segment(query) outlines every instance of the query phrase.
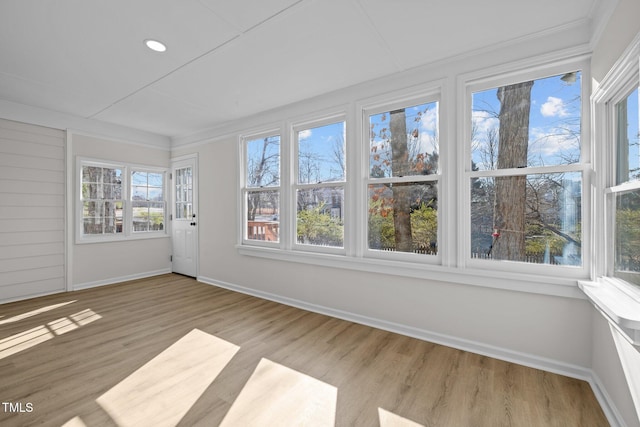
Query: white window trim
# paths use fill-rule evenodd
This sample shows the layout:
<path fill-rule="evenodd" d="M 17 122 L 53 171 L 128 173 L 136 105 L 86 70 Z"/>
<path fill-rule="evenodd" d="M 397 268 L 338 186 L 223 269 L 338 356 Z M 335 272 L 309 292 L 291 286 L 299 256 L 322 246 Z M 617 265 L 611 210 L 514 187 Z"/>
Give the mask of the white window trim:
<path fill-rule="evenodd" d="M 640 32 L 593 92 L 591 101 L 593 114 L 592 119 L 593 135 L 594 169 L 599 172 L 595 183 L 594 224 L 605 224 L 605 227 L 594 227 L 594 244 L 593 251 L 600 254 L 593 266 L 591 273 L 592 279 L 578 282 L 580 288 L 598 311 L 632 344 L 640 350 L 640 287 L 611 276 L 614 260 L 609 237 L 613 229 L 613 216 L 606 199 L 610 193 L 622 188 L 634 188 L 637 183 L 615 186 L 615 150 L 611 150 L 611 144 L 615 144 L 615 105 L 623 99 L 628 92 L 640 84 Z"/>
<path fill-rule="evenodd" d="M 170 223 L 169 217 L 168 188 L 169 190 L 168 179 L 168 173 L 167 169 L 148 166 L 142 166 L 126 164 L 128 182 L 128 186 L 127 190 L 128 196 L 127 200 L 130 204 L 128 223 L 129 233 L 126 237 L 135 238 L 139 238 L 164 237 L 169 235 L 167 230 Z M 162 199 L 164 215 L 164 225 L 163 230 L 139 231 L 133 231 L 133 203 L 131 191 L 132 183 L 131 174 L 134 172 L 138 172 L 162 174 L 163 178 L 163 185 L 162 189 L 163 199 Z M 158 202 L 149 201 L 153 203 L 160 203 Z"/>
<path fill-rule="evenodd" d="M 240 192 L 240 196 L 238 200 L 238 210 L 241 214 L 240 226 L 238 232 L 238 241 L 241 245 L 283 249 L 285 240 L 283 233 L 286 235 L 285 227 L 282 227 L 283 222 L 282 218 L 284 202 L 283 199 L 284 194 L 283 187 L 283 153 L 285 149 L 284 133 L 282 127 L 270 127 L 269 130 L 259 131 L 253 131 L 249 133 L 240 135 L 238 139 L 238 159 L 240 166 L 240 176 L 239 180 Z M 280 153 L 279 166 L 280 182 L 279 186 L 256 188 L 247 186 L 247 142 L 250 141 L 275 136 L 279 136 L 280 140 Z M 250 191 L 279 191 L 279 241 L 268 241 L 248 239 L 246 235 L 246 229 L 248 220 L 247 213 L 247 196 Z"/>
<path fill-rule="evenodd" d="M 76 173 L 75 200 L 75 244 L 86 244 L 161 238 L 168 238 L 170 222 L 168 212 L 167 194 L 168 188 L 168 169 L 159 167 L 118 162 L 77 156 L 75 169 Z M 105 235 L 98 235 L 84 234 L 83 227 L 82 174 L 82 167 L 87 165 L 92 166 L 121 169 L 123 176 L 123 192 L 122 196 L 123 204 L 123 229 L 121 233 Z M 165 218 L 165 229 L 160 231 L 133 232 L 132 227 L 131 179 L 130 175 L 133 170 L 145 172 L 163 173 L 164 177 L 163 186 Z"/>
<path fill-rule="evenodd" d="M 412 88 L 399 96 L 392 96 L 377 97 L 365 102 L 359 103 L 358 108 L 362 122 L 360 127 L 361 131 L 361 150 L 362 180 L 356 184 L 361 187 L 362 196 L 360 200 L 361 204 L 358 214 L 363 225 L 363 233 L 360 240 L 361 248 L 364 257 L 378 260 L 384 260 L 441 266 L 443 261 L 442 249 L 446 247 L 451 239 L 444 243 L 448 233 L 444 232 L 445 225 L 442 206 L 447 202 L 447 196 L 443 189 L 442 185 L 446 169 L 447 154 L 443 151 L 450 145 L 443 137 L 442 114 L 442 94 L 444 82 L 437 82 L 432 86 L 417 88 Z M 393 251 L 388 252 L 368 248 L 368 234 L 367 223 L 369 202 L 368 197 L 368 186 L 383 183 L 414 183 L 437 183 L 438 193 L 437 228 L 437 237 L 438 251 L 436 255 L 427 255 Z M 371 178 L 369 173 L 370 165 L 370 128 L 369 117 L 375 115 L 399 109 L 430 103 L 438 103 L 438 116 L 439 162 L 438 173 L 430 175 L 418 175 L 399 177 L 377 178 Z"/>
<path fill-rule="evenodd" d="M 588 278 L 592 260 L 591 251 L 591 191 L 591 170 L 590 129 L 587 125 L 590 114 L 589 96 L 591 79 L 589 57 L 584 54 L 559 60 L 550 58 L 547 62 L 534 60 L 525 68 L 523 63 L 504 66 L 460 76 L 458 80 L 458 129 L 462 136 L 463 154 L 458 159 L 459 177 L 458 187 L 459 219 L 461 231 L 458 258 L 460 265 L 464 268 L 483 270 L 493 270 L 497 269 L 508 272 L 559 277 L 576 280 Z M 469 183 L 470 179 L 478 177 L 487 177 L 542 174 L 559 172 L 582 172 L 582 266 L 568 266 L 542 265 L 519 262 L 471 259 L 471 191 Z M 535 167 L 489 171 L 471 171 L 471 99 L 473 93 L 519 82 L 534 80 L 578 70 L 582 73 L 581 102 L 581 162 L 576 164 Z"/>
<path fill-rule="evenodd" d="M 609 277 L 602 277 L 594 281 L 579 281 L 580 288 L 596 308 L 629 342 L 640 350 L 640 292 L 627 283 L 618 279 Z"/>

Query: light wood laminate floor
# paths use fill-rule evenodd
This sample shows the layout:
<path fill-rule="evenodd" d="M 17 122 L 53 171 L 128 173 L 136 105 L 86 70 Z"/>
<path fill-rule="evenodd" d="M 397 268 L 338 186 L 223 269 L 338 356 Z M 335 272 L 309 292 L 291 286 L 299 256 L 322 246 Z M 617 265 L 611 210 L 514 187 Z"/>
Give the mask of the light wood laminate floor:
<path fill-rule="evenodd" d="M 608 426 L 590 387 L 586 382 L 442 346 L 206 285 L 185 277 L 171 274 L 119 284 L 0 305 L 0 402 L 0 426 L 165 426 L 275 426 L 279 425 L 396 426 Z"/>

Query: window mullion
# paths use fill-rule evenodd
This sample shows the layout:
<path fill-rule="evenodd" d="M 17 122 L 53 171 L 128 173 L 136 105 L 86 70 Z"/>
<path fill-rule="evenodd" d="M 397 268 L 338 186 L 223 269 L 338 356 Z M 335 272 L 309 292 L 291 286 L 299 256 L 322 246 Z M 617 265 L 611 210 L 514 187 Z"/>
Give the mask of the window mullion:
<path fill-rule="evenodd" d="M 293 246 L 293 241 L 295 234 L 295 217 L 296 219 L 294 177 L 297 176 L 297 167 L 294 160 L 297 152 L 292 141 L 292 130 L 283 125 L 281 136 L 281 171 L 280 175 L 281 183 L 280 199 L 281 217 L 281 236 L 280 247 L 286 250 L 291 250 Z"/>

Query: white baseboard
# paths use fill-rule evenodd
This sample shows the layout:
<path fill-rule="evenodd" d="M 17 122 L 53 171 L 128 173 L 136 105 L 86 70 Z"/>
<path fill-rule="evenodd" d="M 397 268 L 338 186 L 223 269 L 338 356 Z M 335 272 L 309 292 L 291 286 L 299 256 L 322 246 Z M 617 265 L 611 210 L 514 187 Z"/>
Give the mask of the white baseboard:
<path fill-rule="evenodd" d="M 155 276 L 165 274 L 171 273 L 171 268 L 166 268 L 168 269 L 163 269 L 145 272 L 138 273 L 130 275 L 114 277 L 106 279 L 78 284 L 72 286 L 72 291 L 81 290 L 91 288 L 123 282 Z"/>
<path fill-rule="evenodd" d="M 612 427 L 628 427 L 622 416 L 618 410 L 599 377 L 594 370 L 591 373 L 591 377 L 588 381 L 593 391 L 595 396 L 608 420 Z"/>
<path fill-rule="evenodd" d="M 41 292 L 25 295 L 16 296 L 16 297 L 0 299 L 0 305 L 9 303 L 31 299 L 65 292 L 64 288 L 59 290 L 49 291 L 45 292 Z"/>
<path fill-rule="evenodd" d="M 627 427 L 598 377 L 591 369 L 576 365 L 531 354 L 524 353 L 461 338 L 361 315 L 314 304 L 299 300 L 240 286 L 230 283 L 202 276 L 198 276 L 197 280 L 203 283 L 223 288 L 317 313 L 388 331 L 450 347 L 537 369 L 586 381 L 589 383 L 608 420 L 612 427 Z"/>

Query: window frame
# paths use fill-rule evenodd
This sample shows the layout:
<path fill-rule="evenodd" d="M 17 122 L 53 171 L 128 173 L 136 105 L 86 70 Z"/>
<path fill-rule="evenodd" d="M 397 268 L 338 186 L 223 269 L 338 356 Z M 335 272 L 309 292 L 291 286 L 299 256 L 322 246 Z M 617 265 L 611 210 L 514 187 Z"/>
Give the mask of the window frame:
<path fill-rule="evenodd" d="M 361 149 L 362 181 L 357 183 L 361 188 L 361 208 L 358 213 L 362 223 L 362 235 L 359 240 L 363 257 L 374 259 L 416 263 L 430 265 L 442 265 L 443 261 L 442 251 L 448 249 L 443 245 L 445 233 L 441 206 L 446 206 L 446 197 L 443 197 L 443 186 L 445 163 L 447 156 L 441 146 L 443 131 L 441 115 L 442 107 L 442 82 L 436 86 L 405 91 L 404 96 L 388 96 L 376 98 L 369 102 L 360 104 L 358 110 L 362 120 L 361 133 Z M 401 183 L 435 183 L 438 196 L 437 223 L 437 240 L 438 250 L 435 255 L 430 255 L 396 251 L 384 251 L 369 248 L 368 239 L 368 210 L 369 202 L 368 189 L 370 185 L 385 184 Z M 399 177 L 372 178 L 369 173 L 370 163 L 370 116 L 432 103 L 436 103 L 438 110 L 437 126 L 439 150 L 438 172 L 430 175 L 415 175 Z"/>
<path fill-rule="evenodd" d="M 532 62 L 527 68 L 521 64 L 517 67 L 508 68 L 500 67 L 494 70 L 488 70 L 459 77 L 459 94 L 465 98 L 459 101 L 460 110 L 458 116 L 462 137 L 463 154 L 459 159 L 459 218 L 462 234 L 458 254 L 458 259 L 463 268 L 556 277 L 578 280 L 588 278 L 592 258 L 591 253 L 591 173 L 592 169 L 589 119 L 590 115 L 590 67 L 587 55 L 581 55 L 574 58 L 558 61 L 543 62 Z M 582 266 L 564 266 L 501 260 L 493 260 L 472 258 L 471 225 L 471 179 L 476 178 L 493 178 L 503 176 L 533 176 L 541 174 L 561 173 L 578 172 L 582 174 L 581 190 Z M 572 164 L 474 171 L 471 170 L 472 148 L 471 134 L 472 124 L 472 97 L 474 93 L 527 81 L 533 81 L 577 71 L 582 73 L 581 100 L 580 162 Z"/>
<path fill-rule="evenodd" d="M 345 255 L 349 249 L 348 238 L 350 226 L 347 222 L 348 214 L 347 201 L 349 192 L 347 185 L 350 175 L 348 162 L 349 158 L 347 136 L 348 125 L 346 114 L 340 113 L 332 115 L 326 115 L 319 119 L 302 121 L 292 123 L 290 127 L 291 155 L 291 165 L 290 172 L 287 177 L 290 189 L 289 194 L 290 206 L 286 218 L 290 219 L 289 230 L 291 249 L 299 251 L 341 255 Z M 297 205 L 297 191 L 318 188 L 327 188 L 329 187 L 342 187 L 343 193 L 343 211 L 342 215 L 344 219 L 343 230 L 343 247 L 336 247 L 297 243 L 297 220 L 298 216 Z M 300 131 L 321 127 L 344 122 L 345 153 L 345 175 L 343 181 L 331 181 L 315 183 L 299 183 L 299 141 L 298 136 Z"/>
<path fill-rule="evenodd" d="M 617 133 L 616 105 L 640 85 L 640 34 L 638 34 L 593 92 L 591 99 L 592 109 L 593 145 L 594 167 L 598 173 L 594 184 L 595 202 L 593 208 L 595 218 L 593 230 L 594 236 L 593 252 L 602 254 L 596 257 L 592 267 L 590 280 L 579 281 L 579 287 L 596 308 L 622 336 L 635 346 L 640 346 L 640 286 L 633 284 L 613 275 L 615 260 L 614 238 L 615 234 L 615 206 L 612 195 L 616 190 L 637 186 L 638 182 L 631 185 L 616 185 Z"/>
<path fill-rule="evenodd" d="M 602 143 L 595 145 L 595 158 L 596 168 L 601 172 L 596 186 L 597 196 L 597 204 L 600 208 L 597 214 L 602 219 L 605 226 L 596 231 L 598 247 L 605 248 L 605 254 L 595 266 L 592 276 L 623 288 L 635 296 L 640 302 L 640 286 L 628 282 L 623 279 L 614 276 L 615 262 L 614 238 L 615 234 L 615 201 L 613 196 L 617 193 L 640 188 L 640 180 L 617 184 L 617 144 L 618 140 L 617 111 L 617 105 L 626 98 L 636 89 L 640 88 L 640 33 L 636 40 L 614 66 L 594 92 L 592 99 L 594 113 L 593 118 L 594 138 Z"/>
<path fill-rule="evenodd" d="M 126 163 L 76 156 L 76 180 L 75 201 L 76 205 L 75 214 L 75 243 L 80 244 L 161 238 L 170 237 L 170 220 L 168 210 L 168 169 L 161 167 Z M 116 168 L 122 170 L 122 192 L 121 199 L 123 204 L 122 215 L 122 232 L 110 234 L 84 234 L 83 198 L 82 193 L 83 180 L 82 173 L 84 166 L 107 168 Z M 131 187 L 132 183 L 131 174 L 134 171 L 157 173 L 163 173 L 163 195 L 164 225 L 163 230 L 139 231 L 133 231 L 133 204 L 131 199 L 132 191 Z"/>
<path fill-rule="evenodd" d="M 617 183 L 618 167 L 618 143 L 619 131 L 618 122 L 619 118 L 617 105 L 624 100 L 633 92 L 640 89 L 640 53 L 638 53 L 638 64 L 635 70 L 631 67 L 625 70 L 612 87 L 608 88 L 594 96 L 594 102 L 604 102 L 604 108 L 599 111 L 604 112 L 605 117 L 594 118 L 594 125 L 604 125 L 607 133 L 604 137 L 606 147 L 613 145 L 614 149 L 602 153 L 603 159 L 606 163 L 602 168 L 607 171 L 604 175 L 603 189 L 605 226 L 603 239 L 606 248 L 605 253 L 604 268 L 599 276 L 605 281 L 623 291 L 640 302 L 640 285 L 630 282 L 615 274 L 616 254 L 615 250 L 616 220 L 617 213 L 615 196 L 620 193 L 640 189 L 640 179 Z"/>
<path fill-rule="evenodd" d="M 128 184 L 129 198 L 131 209 L 129 220 L 130 235 L 141 236 L 151 236 L 155 234 L 165 235 L 169 222 L 168 196 L 167 192 L 168 188 L 168 173 L 166 169 L 146 166 L 139 166 L 131 165 L 127 166 L 128 170 L 129 186 Z M 140 172 L 150 174 L 162 174 L 162 200 L 160 201 L 144 200 L 148 203 L 162 203 L 163 207 L 163 223 L 164 225 L 162 230 L 149 230 L 135 231 L 133 225 L 134 216 L 133 215 L 133 203 L 134 205 L 132 186 L 133 188 L 133 180 L 132 175 L 136 172 Z M 147 180 L 147 188 L 149 188 Z"/>
<path fill-rule="evenodd" d="M 281 128 L 272 128 L 269 130 L 252 132 L 245 134 L 239 136 L 239 155 L 241 167 L 240 186 L 240 199 L 238 205 L 241 212 L 240 241 L 242 245 L 279 249 L 283 249 L 286 240 L 282 233 L 287 234 L 283 225 L 283 183 L 284 176 L 283 171 L 283 133 Z M 279 137 L 279 186 L 255 187 L 248 187 L 248 170 L 247 166 L 248 156 L 248 152 L 247 143 L 259 139 L 274 137 Z M 279 223 L 278 230 L 278 241 L 271 241 L 248 238 L 248 196 L 249 192 L 269 192 L 271 191 L 277 191 L 279 195 L 278 200 Z"/>

